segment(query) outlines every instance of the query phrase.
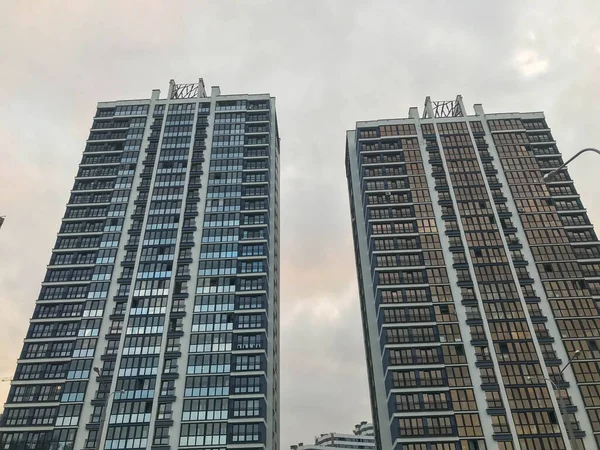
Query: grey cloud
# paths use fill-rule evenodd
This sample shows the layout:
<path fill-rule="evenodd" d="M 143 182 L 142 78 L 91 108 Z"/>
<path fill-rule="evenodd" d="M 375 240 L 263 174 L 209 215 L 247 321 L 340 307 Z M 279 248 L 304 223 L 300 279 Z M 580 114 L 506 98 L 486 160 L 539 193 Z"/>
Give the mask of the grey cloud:
<path fill-rule="evenodd" d="M 370 418 L 368 394 L 366 387 L 366 374 L 359 308 L 355 284 L 351 283 L 334 299 L 325 297 L 311 300 L 310 305 L 296 306 L 288 305 L 287 319 L 282 319 L 282 347 L 288 350 L 282 353 L 282 366 L 288 367 L 286 378 L 282 383 L 282 405 L 286 411 L 284 420 L 291 422 L 285 425 L 287 434 L 284 441 L 307 442 L 314 435 L 324 432 L 349 430 L 355 422 Z M 303 433 L 288 431 L 292 425 Z"/>
<path fill-rule="evenodd" d="M 344 165 L 345 131 L 358 120 L 405 116 L 409 106 L 421 106 L 426 95 L 443 99 L 462 94 L 467 105 L 482 102 L 487 112 L 514 110 L 545 110 L 563 153 L 571 154 L 584 145 L 598 145 L 600 53 L 600 3 L 590 0 L 572 3 L 553 1 L 484 3 L 474 1 L 452 2 L 433 0 L 427 2 L 291 1 L 238 2 L 82 2 L 66 6 L 64 2 L 5 2 L 0 8 L 0 94 L 3 101 L 0 105 L 0 213 L 9 216 L 0 233 L 0 299 L 6 312 L 0 320 L 1 377 L 11 375 L 68 195 L 96 102 L 119 98 L 147 98 L 152 88 L 166 89 L 169 78 L 190 82 L 201 76 L 208 85 L 219 84 L 224 93 L 269 92 L 276 96 L 282 140 L 282 383 L 282 446 L 306 440 L 321 432 L 348 429 L 357 421 L 369 418 L 369 409 Z M 600 221 L 600 200 L 593 157 L 573 165 L 571 172 L 594 221 Z M 525 52 L 527 63 L 548 62 L 526 74 L 518 62 L 520 52 Z"/>

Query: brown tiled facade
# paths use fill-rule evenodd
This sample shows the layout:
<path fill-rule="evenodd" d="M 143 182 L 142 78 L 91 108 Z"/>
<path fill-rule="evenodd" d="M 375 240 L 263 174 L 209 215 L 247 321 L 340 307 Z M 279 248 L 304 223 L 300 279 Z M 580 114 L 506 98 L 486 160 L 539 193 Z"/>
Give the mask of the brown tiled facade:
<path fill-rule="evenodd" d="M 478 104 L 473 115 L 466 115 L 460 96 L 455 102 L 427 102 L 423 118 L 411 107 L 408 118 L 358 123 L 356 129 L 348 132 L 346 161 L 376 439 L 381 448 L 412 450 L 550 449 L 597 448 L 596 433 L 600 433 L 598 389 L 598 310 L 595 296 L 600 294 L 600 245 L 567 171 L 546 185 L 541 176 L 563 163 L 542 113 L 486 115 Z M 561 372 L 572 356 L 578 357 Z"/>

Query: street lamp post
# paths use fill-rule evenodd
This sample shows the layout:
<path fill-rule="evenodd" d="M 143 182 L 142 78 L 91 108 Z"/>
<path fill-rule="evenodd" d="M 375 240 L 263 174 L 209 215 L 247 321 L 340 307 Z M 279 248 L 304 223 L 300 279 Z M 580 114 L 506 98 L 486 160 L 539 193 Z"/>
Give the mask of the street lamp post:
<path fill-rule="evenodd" d="M 573 430 L 571 421 L 568 415 L 567 406 L 558 386 L 552 379 L 544 377 L 532 377 L 530 376 L 526 378 L 530 381 L 535 380 L 549 382 L 552 386 L 554 391 L 558 393 L 558 403 L 561 419 L 566 430 L 570 446 L 572 450 L 578 450 L 578 443 Z M 571 365 L 572 361 L 576 359 L 580 354 L 581 350 L 576 350 L 572 356 L 561 370 L 559 375 L 562 375 L 567 368 Z"/>
<path fill-rule="evenodd" d="M 596 153 L 600 155 L 600 150 L 593 148 L 586 148 L 581 150 L 568 160 L 560 166 L 552 171 L 544 175 L 542 179 L 546 183 L 552 180 L 556 174 L 564 168 L 571 162 L 582 154 L 588 152 L 592 152 Z"/>
<path fill-rule="evenodd" d="M 104 427 L 106 416 L 107 411 L 111 397 L 117 392 L 122 393 L 125 391 L 121 390 L 119 391 L 114 391 L 110 393 L 107 397 L 104 408 L 102 410 L 99 427 L 99 432 L 96 439 L 95 450 L 99 450 L 104 432 Z M 99 376 L 103 375 L 102 374 L 101 370 L 97 367 L 93 367 L 93 371 Z"/>

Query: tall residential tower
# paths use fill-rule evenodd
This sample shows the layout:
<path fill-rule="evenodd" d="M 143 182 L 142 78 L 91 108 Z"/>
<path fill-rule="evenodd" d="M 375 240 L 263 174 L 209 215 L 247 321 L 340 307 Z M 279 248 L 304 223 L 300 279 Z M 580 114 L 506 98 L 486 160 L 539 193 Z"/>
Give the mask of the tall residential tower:
<path fill-rule="evenodd" d="M 475 105 L 475 115 L 467 115 L 460 95 L 455 101 L 434 102 L 427 98 L 423 117 L 412 107 L 407 118 L 359 122 L 347 135 L 346 162 L 369 380 L 376 439 L 380 450 L 501 450 L 598 449 L 600 434 L 600 244 L 567 171 L 545 185 L 541 176 L 563 163 L 543 113 L 485 114 L 481 105 Z"/>
<path fill-rule="evenodd" d="M 57 450 L 110 449 L 224 449 L 271 450 L 279 449 L 279 388 L 278 338 L 279 278 L 279 143 L 274 99 L 268 95 L 222 95 L 216 86 L 207 97 L 202 80 L 194 84 L 171 84 L 166 99 L 155 89 L 150 99 L 101 102 L 98 107 L 13 380 L 0 427 L 0 448 Z"/>

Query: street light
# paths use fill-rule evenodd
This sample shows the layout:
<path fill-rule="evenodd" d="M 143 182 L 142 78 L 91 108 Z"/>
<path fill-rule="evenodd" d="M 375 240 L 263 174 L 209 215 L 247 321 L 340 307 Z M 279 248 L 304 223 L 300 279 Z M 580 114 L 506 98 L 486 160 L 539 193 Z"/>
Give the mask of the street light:
<path fill-rule="evenodd" d="M 585 148 L 577 153 L 572 157 L 560 166 L 552 171 L 546 174 L 541 179 L 546 183 L 550 181 L 554 178 L 556 174 L 564 168 L 572 161 L 578 157 L 582 154 L 586 152 L 594 152 L 600 155 L 600 150 L 593 148 Z"/>
<path fill-rule="evenodd" d="M 99 432 L 96 439 L 95 450 L 99 450 L 103 434 L 104 436 L 104 425 L 106 417 L 106 413 L 108 408 L 111 397 L 118 392 L 123 395 L 124 390 L 120 390 L 118 391 L 114 391 L 110 393 L 107 397 L 104 408 L 102 410 L 100 421 Z M 97 367 L 93 367 L 93 371 L 99 376 L 103 375 L 101 369 Z"/>
<path fill-rule="evenodd" d="M 553 390 L 558 393 L 558 402 L 561 419 L 566 430 L 570 446 L 572 450 L 578 450 L 578 444 L 572 429 L 572 424 L 567 411 L 563 396 L 561 395 L 559 386 L 551 379 L 544 377 L 534 377 L 528 376 L 526 380 L 531 381 L 535 380 L 539 381 L 543 380 L 552 384 Z M 580 355 L 581 351 L 577 349 L 572 356 L 561 370 L 559 374 L 560 376 L 569 367 L 573 360 L 574 360 Z"/>

